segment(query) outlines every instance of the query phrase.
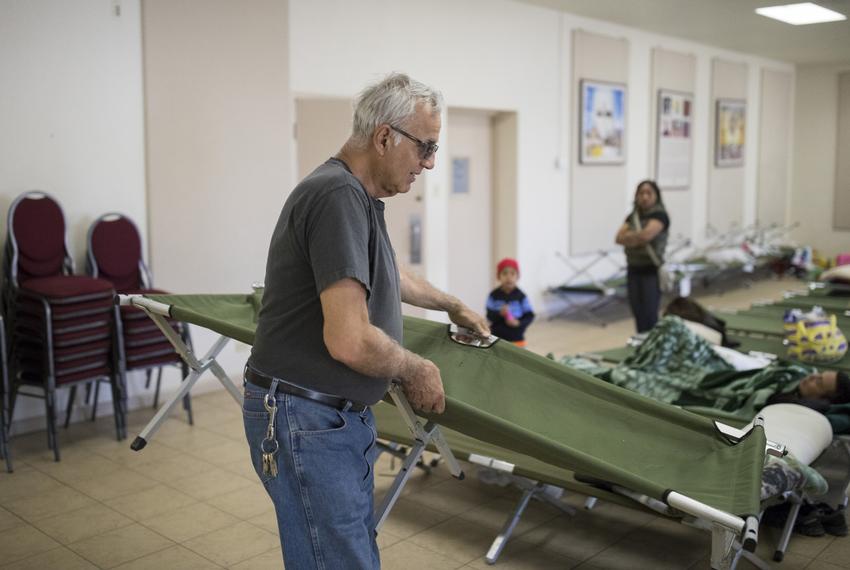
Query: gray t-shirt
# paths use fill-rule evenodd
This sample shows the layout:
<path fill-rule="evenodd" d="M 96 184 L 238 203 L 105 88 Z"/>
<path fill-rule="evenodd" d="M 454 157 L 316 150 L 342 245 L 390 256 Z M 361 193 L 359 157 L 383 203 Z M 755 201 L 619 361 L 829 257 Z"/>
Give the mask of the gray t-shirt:
<path fill-rule="evenodd" d="M 384 221 L 384 203 L 369 196 L 360 182 L 340 159 L 331 158 L 297 185 L 285 203 L 271 239 L 265 277 L 265 289 L 259 314 L 255 342 L 248 365 L 259 372 L 304 387 L 371 405 L 382 398 L 388 387 L 389 379 L 378 379 L 360 374 L 331 357 L 323 340 L 323 317 L 319 294 L 327 287 L 344 278 L 354 278 L 366 287 L 369 321 L 401 344 L 402 338 L 402 323 L 399 273 Z"/>

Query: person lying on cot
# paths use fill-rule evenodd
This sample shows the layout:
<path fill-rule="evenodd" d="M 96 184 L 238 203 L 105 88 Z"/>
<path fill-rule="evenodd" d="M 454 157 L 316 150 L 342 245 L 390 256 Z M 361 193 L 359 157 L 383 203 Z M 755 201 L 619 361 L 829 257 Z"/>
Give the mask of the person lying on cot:
<path fill-rule="evenodd" d="M 850 377 L 842 371 L 827 370 L 822 372 L 814 372 L 800 380 L 797 388 L 790 392 L 777 393 L 769 397 L 767 401 L 768 404 L 783 403 L 792 403 L 802 405 L 824 413 L 832 406 L 850 403 Z"/>
<path fill-rule="evenodd" d="M 727 360 L 725 350 L 744 358 L 740 353 L 712 345 L 689 329 L 678 316 L 665 316 L 652 330 L 633 354 L 611 369 L 588 369 L 587 364 L 568 357 L 560 360 L 568 366 L 581 368 L 602 379 L 659 401 L 681 406 L 715 410 L 749 420 L 765 405 L 782 401 L 808 404 L 826 416 L 836 434 L 850 433 L 850 395 L 845 374 L 821 373 L 811 366 L 782 360 L 764 361 L 757 367 L 738 369 Z"/>

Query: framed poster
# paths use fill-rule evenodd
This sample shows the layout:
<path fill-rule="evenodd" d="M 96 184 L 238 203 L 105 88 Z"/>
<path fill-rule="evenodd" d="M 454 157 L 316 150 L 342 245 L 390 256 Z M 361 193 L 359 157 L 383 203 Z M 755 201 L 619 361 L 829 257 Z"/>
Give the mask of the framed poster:
<path fill-rule="evenodd" d="M 693 98 L 692 94 L 660 89 L 658 93 L 658 116 L 656 147 L 656 182 L 662 189 L 684 189 L 689 187 L 691 178 L 692 144 Z"/>
<path fill-rule="evenodd" d="M 580 134 L 580 164 L 620 164 L 625 162 L 625 108 L 626 86 L 621 84 L 582 80 L 580 84 L 581 119 Z"/>
<path fill-rule="evenodd" d="M 716 105 L 715 159 L 715 165 L 719 167 L 733 167 L 742 166 L 744 162 L 745 134 L 746 102 L 742 100 L 726 99 L 718 99 Z"/>

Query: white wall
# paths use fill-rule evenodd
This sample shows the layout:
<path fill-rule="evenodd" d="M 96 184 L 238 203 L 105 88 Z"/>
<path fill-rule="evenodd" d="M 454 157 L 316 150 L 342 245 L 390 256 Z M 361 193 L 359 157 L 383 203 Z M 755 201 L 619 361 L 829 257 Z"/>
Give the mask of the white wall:
<path fill-rule="evenodd" d="M 0 200 L 3 212 L 2 227 L 5 234 L 7 205 L 24 190 L 39 189 L 52 194 L 64 208 L 71 250 L 80 271 L 84 268 L 85 238 L 90 223 L 98 216 L 112 210 L 130 215 L 143 231 L 146 226 L 141 51 L 138 1 L 122 1 L 120 17 L 114 15 L 112 0 L 91 0 L 79 3 L 60 0 L 0 2 L 0 103 Z"/>
<path fill-rule="evenodd" d="M 393 70 L 401 70 L 442 90 L 449 105 L 518 112 L 518 142 L 517 253 L 524 268 L 521 285 L 541 308 L 543 290 L 566 279 L 565 267 L 555 260 L 555 251 L 569 251 L 568 202 L 572 147 L 576 125 L 570 123 L 577 96 L 571 85 L 571 35 L 576 28 L 629 41 L 629 100 L 626 177 L 619 204 L 605 204 L 616 221 L 625 216 L 637 182 L 653 173 L 649 149 L 655 142 L 650 110 L 656 96 L 651 91 L 651 51 L 655 46 L 695 56 L 696 71 L 692 208 L 690 236 L 700 241 L 704 236 L 708 173 L 713 156 L 713 127 L 709 122 L 711 102 L 711 60 L 718 57 L 746 64 L 751 83 L 765 67 L 793 73 L 792 65 L 505 0 L 434 0 L 426 12 L 441 15 L 438 35 L 430 18 L 423 18 L 420 3 L 383 0 L 365 0 L 354 3 L 338 0 L 318 0 L 291 4 L 291 89 L 298 94 L 351 97 L 366 84 Z M 445 227 L 449 168 L 444 158 L 450 154 L 451 134 L 447 129 L 435 170 L 428 178 L 428 277 L 439 286 L 447 285 L 446 258 L 450 228 Z M 757 137 L 750 135 L 744 172 L 744 223 L 753 223 L 755 216 Z M 758 89 L 749 89 L 748 114 L 758 113 Z M 315 38 L 343 38 L 344 50 L 337 41 L 319 41 Z M 350 31 L 360 30 L 355 40 Z"/>
<path fill-rule="evenodd" d="M 823 255 L 834 257 L 838 253 L 850 250 L 850 231 L 833 230 L 833 217 L 836 171 L 836 161 L 838 93 L 838 74 L 843 71 L 850 71 L 850 65 L 822 65 L 798 66 L 796 74 L 795 114 L 795 136 L 793 174 L 790 215 L 791 220 L 800 224 L 793 235 L 801 243 L 811 245 Z M 848 161 L 850 157 L 844 157 L 840 160 Z"/>
<path fill-rule="evenodd" d="M 70 245 L 79 272 L 84 271 L 85 235 L 93 219 L 109 211 L 119 211 L 133 218 L 144 234 L 146 225 L 141 48 L 139 3 L 135 0 L 88 0 L 82 3 L 59 0 L 1 1 L 0 6 L 0 186 L 0 205 L 2 209 L 2 230 L 5 235 L 6 215 L 10 202 L 22 192 L 37 188 L 53 195 L 64 209 Z M 43 404 L 37 400 L 21 398 L 15 414 L 16 419 L 42 414 Z M 120 15 L 115 14 L 114 5 L 120 5 Z"/>

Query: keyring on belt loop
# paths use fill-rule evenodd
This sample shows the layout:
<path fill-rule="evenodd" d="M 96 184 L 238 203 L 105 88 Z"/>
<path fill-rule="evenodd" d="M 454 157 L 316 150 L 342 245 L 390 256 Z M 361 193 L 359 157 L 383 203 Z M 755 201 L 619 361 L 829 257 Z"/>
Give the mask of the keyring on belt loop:
<path fill-rule="evenodd" d="M 277 409 L 277 403 L 276 405 L 275 395 L 277 387 L 280 382 L 280 380 L 276 378 L 273 378 L 269 390 L 265 395 L 263 400 L 266 411 L 270 413 L 276 413 Z M 274 405 L 270 405 L 270 401 L 274 402 Z"/>

